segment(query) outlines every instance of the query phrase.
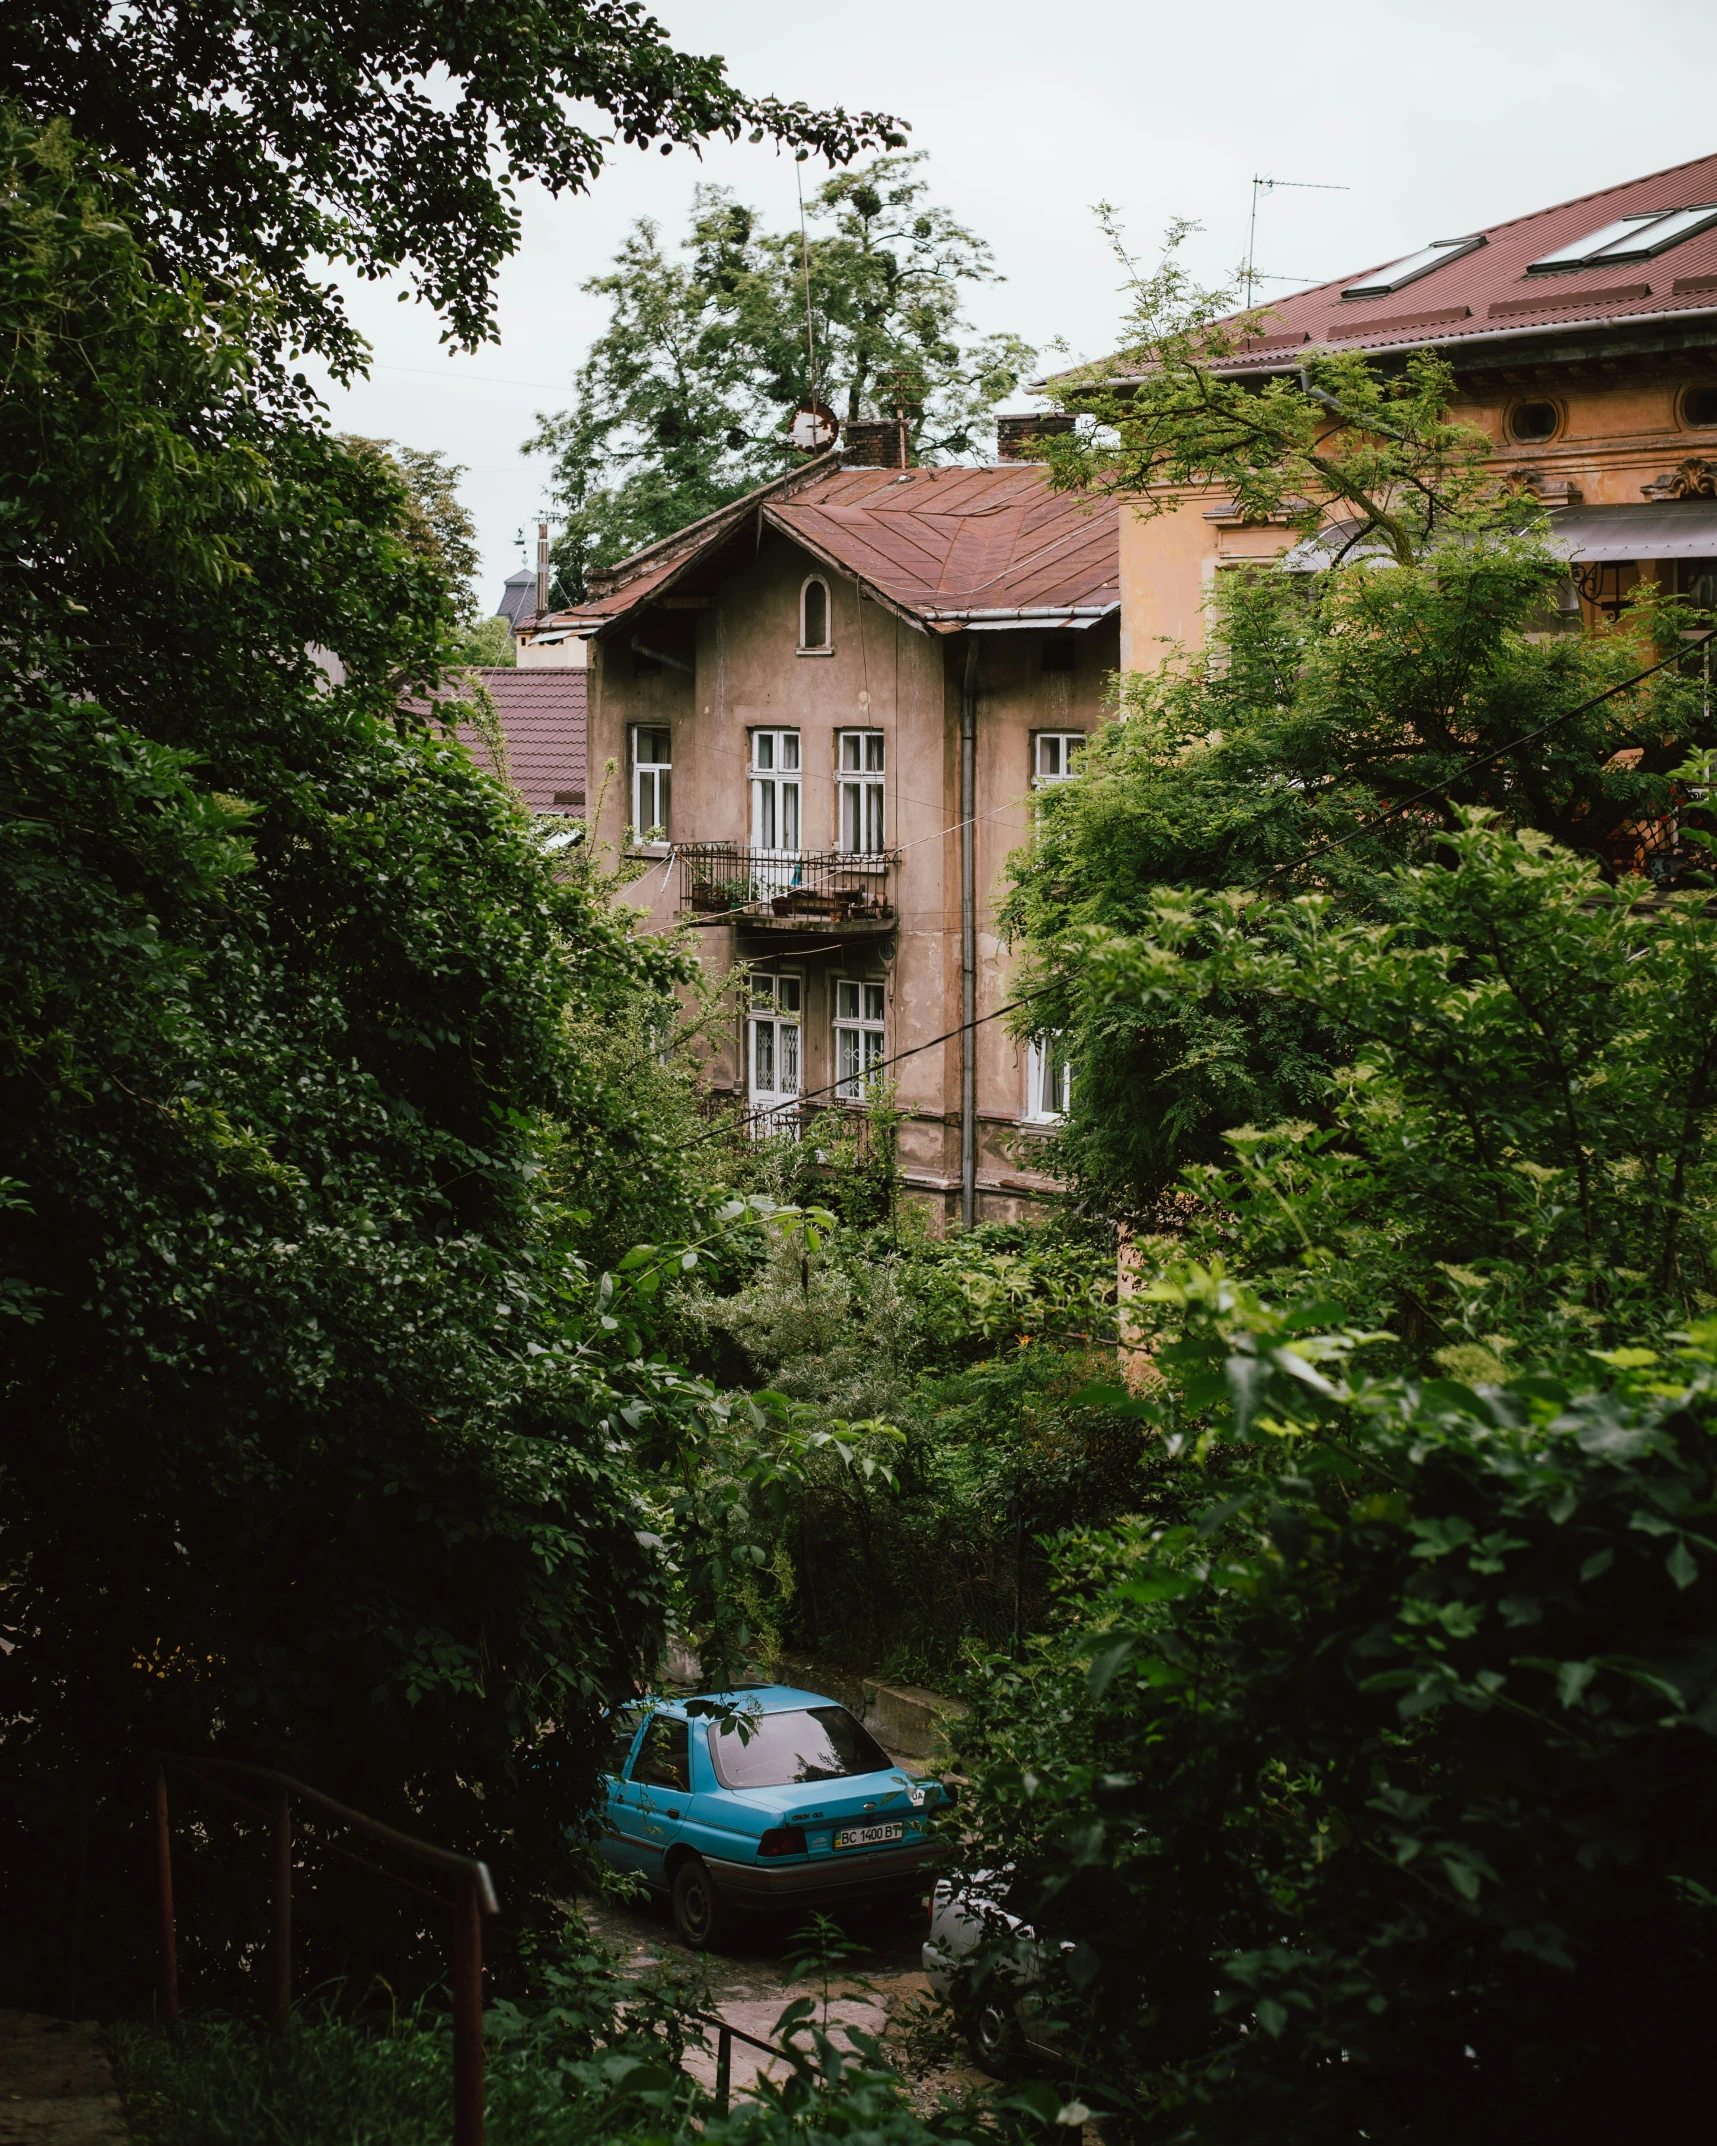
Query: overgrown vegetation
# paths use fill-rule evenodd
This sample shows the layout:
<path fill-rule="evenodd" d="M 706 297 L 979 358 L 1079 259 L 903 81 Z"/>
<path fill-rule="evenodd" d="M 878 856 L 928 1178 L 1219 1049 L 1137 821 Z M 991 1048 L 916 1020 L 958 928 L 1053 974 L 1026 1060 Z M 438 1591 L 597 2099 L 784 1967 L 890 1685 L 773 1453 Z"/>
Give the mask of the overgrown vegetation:
<path fill-rule="evenodd" d="M 918 2111 L 880 2043 L 861 2028 L 831 2033 L 831 1998 L 846 1949 L 837 1930 L 819 1918 L 796 1947 L 796 1981 L 809 1993 L 791 1998 L 769 2030 L 790 2063 L 723 2114 L 681 2063 L 696 2029 L 682 2015 L 701 1995 L 694 1982 L 668 1968 L 629 1981 L 581 1929 L 531 1960 L 528 1994 L 490 2009 L 485 2133 L 498 2146 L 585 2146 L 585 2142 L 714 2141 L 720 2146 L 780 2146 L 804 2138 L 852 2139 L 898 2146 L 1011 2141 L 1034 2129 L 1031 2104 L 997 2109 L 970 2101 Z M 176 2046 L 154 2030 L 122 2029 L 116 2039 L 119 2077 L 133 2134 L 143 2146 L 248 2146 L 261 2135 L 289 2139 L 297 2146 L 428 2146 L 445 2139 L 452 2080 L 448 2021 L 425 2004 L 404 2012 L 332 2001 L 304 2006 L 280 2038 L 244 2021 L 215 2018 L 193 2023 Z"/>
<path fill-rule="evenodd" d="M 1431 360 L 1387 380 L 1349 359 L 1238 403 L 1212 298 L 1161 285 L 1132 398 L 1060 452 L 1062 475 L 1228 482 L 1264 506 L 1314 478 L 1389 554 L 1230 583 L 1211 650 L 1124 684 L 1120 721 L 1044 808 L 1010 911 L 1075 1065 L 1069 1200 L 1050 1223 L 933 1236 L 894 1184 L 894 1099 L 795 1142 L 733 1140 L 698 1114 L 695 1036 L 720 1013 L 675 945 L 636 938 L 596 860 L 548 846 L 439 725 L 410 713 L 466 660 L 447 472 L 344 446 L 302 415 L 277 356 L 289 332 L 353 355 L 302 263 L 321 244 L 380 274 L 408 255 L 469 337 L 510 212 L 477 151 L 432 244 L 393 230 L 362 174 L 492 116 L 567 184 L 595 154 L 538 107 L 567 77 L 566 23 L 531 95 L 353 116 L 320 161 L 253 103 L 282 55 L 253 38 L 238 82 L 170 12 L 143 8 L 68 40 L 36 88 L 91 114 L 92 148 L 57 120 L 0 107 L 0 453 L 0 785 L 0 1159 L 6 1790 L 9 1969 L 27 2002 L 65 1987 L 68 1893 L 90 1899 L 81 2008 L 144 2006 L 140 1810 L 151 1744 L 276 1759 L 361 1807 L 491 1858 L 515 1919 L 492 1957 L 496 2140 L 999 2138 L 1109 2110 L 1115 2136 L 1174 2142 L 1508 2139 L 1664 2126 L 1696 2094 L 1717 1882 L 1707 1814 L 1717 1787 L 1717 1336 L 1710 1150 L 1717 998 L 1700 615 L 1646 593 L 1611 632 L 1548 633 L 1560 570 L 1520 503 L 1495 499 Z M 801 2008 L 793 2076 L 720 2120 L 680 2069 L 682 1989 L 626 1983 L 552 1905 L 583 1873 L 603 1707 L 654 1682 L 669 1630 L 701 1648 L 712 1682 L 810 1648 L 847 1666 L 962 1687 L 960 1867 L 1006 1876 L 1035 1919 L 1064 2054 L 1012 2101 L 922 2114 L 874 2046 L 840 2057 Z M 320 1936 L 306 1879 L 307 1966 L 350 1965 L 352 1993 L 272 2041 L 211 2011 L 251 1994 L 257 1837 L 203 1821 L 180 1835 L 187 1983 L 205 2009 L 180 2047 L 122 2036 L 131 2106 L 152 2146 L 426 2137 L 445 2128 L 447 2050 L 416 1925 Z M 580 85 L 646 136 L 751 121 L 850 150 L 882 126 L 746 106 L 630 10 L 576 10 L 620 72 Z M 964 394 L 951 310 L 913 316 L 867 249 L 884 209 L 919 215 L 910 169 L 838 179 L 823 206 L 864 226 L 851 288 L 896 307 L 883 342 L 845 345 L 858 408 L 914 335 Z M 218 117 L 237 171 L 181 226 L 170 210 Z M 780 305 L 788 248 L 758 241 L 720 302 Z M 138 57 L 139 172 L 112 161 L 113 78 Z M 954 287 L 980 257 L 928 212 L 922 238 Z M 341 56 L 387 80 L 398 30 L 387 27 Z M 261 239 L 243 173 L 292 210 Z M 177 273 L 194 241 L 224 280 Z"/>

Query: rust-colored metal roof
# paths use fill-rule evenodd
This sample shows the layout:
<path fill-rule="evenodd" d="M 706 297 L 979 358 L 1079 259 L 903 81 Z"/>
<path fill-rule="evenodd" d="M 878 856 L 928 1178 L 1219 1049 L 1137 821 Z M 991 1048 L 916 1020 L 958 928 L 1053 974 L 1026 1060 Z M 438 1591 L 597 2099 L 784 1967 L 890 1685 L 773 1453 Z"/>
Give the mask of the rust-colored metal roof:
<path fill-rule="evenodd" d="M 1119 511 L 1113 501 L 1053 490 L 1039 465 L 1013 464 L 987 468 L 864 469 L 835 474 L 768 504 L 764 518 L 834 564 L 849 571 L 903 610 L 942 630 L 956 630 L 965 616 L 990 612 L 1106 609 L 1119 601 Z"/>
<path fill-rule="evenodd" d="M 472 673 L 490 691 L 506 747 L 507 777 L 532 813 L 582 814 L 586 808 L 587 754 L 587 672 L 583 669 L 548 667 L 475 666 Z M 456 734 L 478 764 L 491 773 L 497 772 L 486 740 L 472 725 L 460 724 Z M 437 698 L 442 701 L 456 695 L 451 681 Z M 427 704 L 413 701 L 412 706 L 422 712 Z"/>
<path fill-rule="evenodd" d="M 1591 325 L 1717 313 L 1717 225 L 1697 233 L 1651 258 L 1528 274 L 1529 264 L 1628 215 L 1717 203 L 1717 155 L 1711 155 L 1483 229 L 1485 243 L 1382 296 L 1345 300 L 1341 292 L 1434 241 L 1469 235 L 1442 228 L 1405 233 L 1402 247 L 1385 261 L 1271 303 L 1274 317 L 1252 350 L 1225 364 L 1224 370 L 1282 371 L 1319 348 L 1381 350 L 1437 344 L 1465 365 L 1481 362 L 1478 348 L 1463 356 L 1461 346 Z"/>
<path fill-rule="evenodd" d="M 639 555 L 640 571 L 627 575 L 627 561 L 610 571 L 617 585 L 556 618 L 602 626 L 647 601 L 733 535 L 741 520 L 755 512 L 821 559 L 866 584 L 881 599 L 934 631 L 957 632 L 971 614 L 1043 611 L 1092 615 L 1119 602 L 1119 510 L 1113 501 L 1053 491 L 1041 466 L 1020 463 L 981 468 L 859 469 L 812 474 L 790 487 L 777 484 L 711 519 L 700 542 L 663 556 L 661 546 Z"/>

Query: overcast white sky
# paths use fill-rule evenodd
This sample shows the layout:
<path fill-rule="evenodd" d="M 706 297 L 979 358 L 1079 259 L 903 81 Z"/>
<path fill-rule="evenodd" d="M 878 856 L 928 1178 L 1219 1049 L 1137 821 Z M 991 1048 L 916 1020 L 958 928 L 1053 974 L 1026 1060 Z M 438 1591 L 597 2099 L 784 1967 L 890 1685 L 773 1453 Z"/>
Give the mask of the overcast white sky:
<path fill-rule="evenodd" d="M 685 48 L 723 53 L 741 87 L 824 105 L 888 109 L 910 120 L 937 197 L 992 243 L 1005 281 L 977 294 L 972 310 L 980 327 L 1011 327 L 1038 344 L 1061 335 L 1079 356 L 1108 347 L 1120 312 L 1119 275 L 1090 214 L 1100 198 L 1117 204 L 1142 255 L 1177 214 L 1204 225 L 1191 265 L 1217 282 L 1243 258 L 1253 175 L 1347 187 L 1347 192 L 1278 189 L 1259 208 L 1258 266 L 1291 280 L 1261 286 L 1265 297 L 1395 257 L 1428 242 L 1716 151 L 1717 7 L 1709 0 L 1447 0 L 1313 11 L 1274 0 L 1086 0 L 1078 8 L 1007 0 L 877 0 L 837 9 L 767 0 L 658 0 L 655 12 Z M 578 286 L 605 267 L 632 220 L 649 214 L 677 234 L 699 176 L 731 186 L 779 226 L 794 218 L 794 164 L 768 147 L 713 145 L 696 160 L 621 149 L 587 197 L 525 196 L 524 245 L 501 276 L 500 342 L 467 359 L 445 354 L 434 317 L 383 287 L 356 286 L 350 308 L 376 353 L 369 382 L 328 398 L 337 426 L 445 450 L 469 469 L 462 488 L 483 538 L 485 610 L 522 557 L 514 535 L 546 503 L 545 466 L 518 453 L 536 410 L 554 408 L 603 315 Z"/>

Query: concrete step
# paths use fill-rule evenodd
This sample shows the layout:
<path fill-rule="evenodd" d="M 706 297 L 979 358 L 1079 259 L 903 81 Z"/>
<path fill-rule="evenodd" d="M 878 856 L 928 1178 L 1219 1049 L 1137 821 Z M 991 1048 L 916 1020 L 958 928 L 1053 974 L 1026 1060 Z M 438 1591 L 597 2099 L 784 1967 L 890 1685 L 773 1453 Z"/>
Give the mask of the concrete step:
<path fill-rule="evenodd" d="M 100 2029 L 94 2022 L 72 2022 L 24 2012 L 0 2011 L 0 2146 L 124 2146 L 128 2136 Z"/>

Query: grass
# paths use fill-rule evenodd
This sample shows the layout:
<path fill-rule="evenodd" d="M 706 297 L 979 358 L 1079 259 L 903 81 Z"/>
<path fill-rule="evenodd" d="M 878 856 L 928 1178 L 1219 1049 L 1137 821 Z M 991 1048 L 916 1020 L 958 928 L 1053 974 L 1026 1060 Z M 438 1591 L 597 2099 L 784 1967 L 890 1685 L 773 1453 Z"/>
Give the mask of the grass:
<path fill-rule="evenodd" d="M 902 2146 L 1002 2138 L 994 2121 L 945 2105 L 920 2115 L 911 2109 L 905 2082 L 879 2058 L 843 2058 L 814 2036 L 846 1947 L 835 1927 L 817 1918 L 798 1968 L 809 1983 L 822 1982 L 825 2003 L 806 2005 L 794 2075 L 777 2087 L 765 2085 L 723 2119 L 680 2063 L 689 2027 L 682 2014 L 706 2001 L 696 1978 L 666 1967 L 645 1980 L 622 1980 L 611 1957 L 572 1929 L 558 1952 L 533 1957 L 529 2000 L 498 2000 L 486 2013 L 486 2146 L 788 2146 L 814 2138 Z M 301 2006 L 279 2036 L 253 2020 L 216 2016 L 187 2019 L 176 2041 L 156 2026 L 122 2023 L 111 2035 L 117 2075 L 135 2146 L 446 2146 L 452 2130 L 452 2041 L 447 2016 L 426 2004 L 384 2020 L 352 2017 L 337 1986 Z"/>
<path fill-rule="evenodd" d="M 112 2036 L 118 2078 L 135 2146 L 446 2146 L 451 2132 L 452 2076 L 451 2032 L 447 2020 L 425 2010 L 382 2029 L 341 2017 L 330 2005 L 307 2009 L 279 2036 L 250 2021 L 219 2017 L 186 2021 L 176 2044 L 156 2027 L 122 2024 Z M 690 2098 L 664 2065 L 638 2050 L 579 2062 L 530 2046 L 490 2052 L 486 2075 L 488 2146 L 596 2146 L 646 2128 L 658 2137 L 679 2130 L 675 2105 Z"/>

